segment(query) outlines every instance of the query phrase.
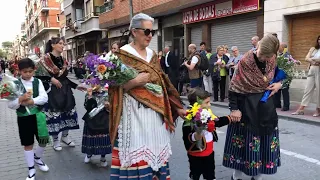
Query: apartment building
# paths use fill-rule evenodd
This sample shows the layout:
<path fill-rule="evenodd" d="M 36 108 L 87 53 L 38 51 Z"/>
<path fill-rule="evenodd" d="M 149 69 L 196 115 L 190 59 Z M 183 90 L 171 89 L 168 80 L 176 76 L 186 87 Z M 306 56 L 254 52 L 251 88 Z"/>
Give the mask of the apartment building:
<path fill-rule="evenodd" d="M 181 58 L 187 56 L 187 46 L 191 43 L 198 45 L 203 41 L 215 51 L 218 45 L 238 46 L 240 51 L 244 52 L 251 49 L 251 38 L 256 35 L 263 36 L 263 4 L 263 0 L 203 0 L 199 1 L 191 0 L 148 0 L 133 1 L 133 10 L 134 14 L 141 12 L 148 14 L 155 18 L 154 28 L 157 32 L 150 43 L 150 48 L 156 51 L 162 50 L 166 46 L 171 46 L 176 55 Z M 129 2 L 126 0 L 105 0 L 99 19 L 100 24 L 100 28 L 108 29 L 108 32 L 104 38 L 108 38 L 109 43 L 120 40 L 123 33 L 129 27 Z"/>
<path fill-rule="evenodd" d="M 26 29 L 25 26 L 25 22 L 21 23 L 21 29 L 19 34 L 18 34 L 13 42 L 13 52 L 14 56 L 21 57 L 25 57 L 27 53 L 26 51 L 27 49 L 27 45 L 25 29 Z"/>
<path fill-rule="evenodd" d="M 66 49 L 67 53 L 67 57 L 69 60 L 73 59 L 77 59 L 77 57 L 83 55 L 87 51 L 94 53 L 99 53 L 103 52 L 106 48 L 105 42 L 102 38 L 102 34 L 104 30 L 99 28 L 99 22 L 100 6 L 104 5 L 104 0 L 63 0 L 63 13 L 65 20 L 65 24 L 62 26 L 65 28 L 65 32 L 64 36 L 66 40 L 67 44 Z"/>
<path fill-rule="evenodd" d="M 59 36 L 59 23 L 60 5 L 57 0 L 25 0 L 25 13 L 26 19 L 25 23 L 26 29 L 26 37 L 28 45 L 28 53 L 35 53 L 40 55 L 45 52 L 45 44 L 51 37 L 55 36 Z"/>

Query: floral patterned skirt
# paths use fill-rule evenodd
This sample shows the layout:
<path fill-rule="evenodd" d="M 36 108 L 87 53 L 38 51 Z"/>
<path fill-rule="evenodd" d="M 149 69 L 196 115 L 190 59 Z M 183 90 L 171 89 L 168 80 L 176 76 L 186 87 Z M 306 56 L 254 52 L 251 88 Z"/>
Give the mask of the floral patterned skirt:
<path fill-rule="evenodd" d="M 47 127 L 50 135 L 57 135 L 61 132 L 65 130 L 79 129 L 78 118 L 78 116 L 75 108 L 69 111 L 65 112 L 55 112 L 51 111 L 48 104 L 47 104 L 45 105 L 44 106 L 44 113 L 46 114 L 47 122 Z"/>
<path fill-rule="evenodd" d="M 259 174 L 275 174 L 277 171 L 277 167 L 281 166 L 280 157 L 280 152 L 279 131 L 277 127 L 271 135 L 257 136 L 250 132 L 248 128 L 242 123 L 237 123 L 235 124 L 230 124 L 228 127 L 225 144 L 223 160 L 223 166 L 241 171 L 249 176 L 255 176 Z"/>

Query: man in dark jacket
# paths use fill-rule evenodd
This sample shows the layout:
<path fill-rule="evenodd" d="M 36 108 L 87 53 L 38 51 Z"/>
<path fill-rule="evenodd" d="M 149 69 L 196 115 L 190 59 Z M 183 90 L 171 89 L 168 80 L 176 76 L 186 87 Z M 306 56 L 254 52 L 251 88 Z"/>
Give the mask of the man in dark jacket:
<path fill-rule="evenodd" d="M 178 88 L 178 84 L 179 70 L 179 66 L 180 66 L 178 57 L 175 56 L 174 52 L 172 52 L 170 51 L 170 47 L 166 46 L 164 51 L 166 55 L 165 56 L 165 61 L 166 71 L 171 82 L 177 90 Z"/>

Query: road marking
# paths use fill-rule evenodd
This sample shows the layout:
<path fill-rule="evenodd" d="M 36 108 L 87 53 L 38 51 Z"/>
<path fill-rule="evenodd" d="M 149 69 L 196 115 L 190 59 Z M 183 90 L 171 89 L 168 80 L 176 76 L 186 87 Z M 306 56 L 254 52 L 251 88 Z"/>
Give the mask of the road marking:
<path fill-rule="evenodd" d="M 315 164 L 320 166 L 320 161 L 316 159 L 305 156 L 301 154 L 300 154 L 290 151 L 282 149 L 280 149 L 280 152 L 286 155 L 294 157 L 298 159 L 299 159 Z"/>

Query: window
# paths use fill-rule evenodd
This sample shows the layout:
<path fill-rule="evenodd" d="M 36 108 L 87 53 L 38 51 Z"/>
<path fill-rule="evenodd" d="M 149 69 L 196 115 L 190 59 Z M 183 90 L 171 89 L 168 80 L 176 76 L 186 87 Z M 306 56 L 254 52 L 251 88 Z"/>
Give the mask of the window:
<path fill-rule="evenodd" d="M 93 12 L 93 8 L 91 0 L 90 0 L 86 2 L 86 13 L 85 17 L 88 18 L 90 18 L 91 17 Z"/>
<path fill-rule="evenodd" d="M 72 25 L 72 23 L 71 14 L 67 14 L 69 15 L 66 15 L 66 29 L 69 29 Z"/>
<path fill-rule="evenodd" d="M 58 23 L 59 21 L 60 23 L 60 15 L 58 13 L 56 17 Z"/>

